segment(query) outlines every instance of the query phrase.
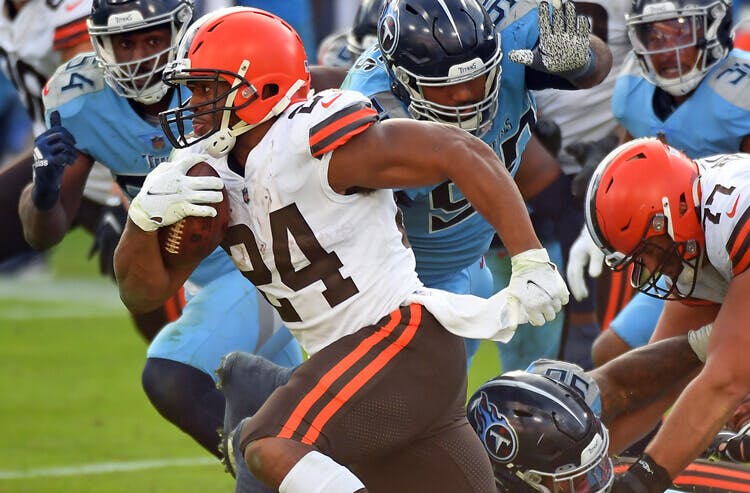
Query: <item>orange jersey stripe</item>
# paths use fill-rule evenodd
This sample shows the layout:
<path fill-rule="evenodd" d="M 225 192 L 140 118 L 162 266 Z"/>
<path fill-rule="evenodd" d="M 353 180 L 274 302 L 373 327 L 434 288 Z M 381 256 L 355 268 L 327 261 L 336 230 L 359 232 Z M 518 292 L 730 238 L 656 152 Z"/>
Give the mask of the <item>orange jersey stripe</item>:
<path fill-rule="evenodd" d="M 361 342 L 356 349 L 347 355 L 324 375 L 316 385 L 299 403 L 283 426 L 281 431 L 277 436 L 281 438 L 291 438 L 299 426 L 307 412 L 325 393 L 331 386 L 338 379 L 364 356 L 373 347 L 387 336 L 397 327 L 401 320 L 401 314 L 399 310 L 395 310 L 387 324 Z"/>
<path fill-rule="evenodd" d="M 726 248 L 732 263 L 734 276 L 745 271 L 750 263 L 750 210 L 748 208 L 738 220 L 736 225 L 729 238 Z"/>
<path fill-rule="evenodd" d="M 746 492 L 750 492 L 750 485 L 744 485 L 728 479 L 710 478 L 683 474 L 674 481 L 674 485 L 704 486 L 712 489 L 710 491 L 716 491 L 713 489 L 718 489 L 722 491 L 737 493 Z"/>
<path fill-rule="evenodd" d="M 317 440 L 323 427 L 350 398 L 369 381 L 394 357 L 412 340 L 421 321 L 421 305 L 414 304 L 410 306 L 410 317 L 409 324 L 401 335 L 385 349 L 370 363 L 345 385 L 333 399 L 321 410 L 313 421 L 308 431 L 303 438 L 301 442 L 311 445 Z"/>
<path fill-rule="evenodd" d="M 682 474 L 686 474 L 691 472 L 696 473 L 719 475 L 727 477 L 735 478 L 750 482 L 750 470 L 744 469 L 717 466 L 712 464 L 698 463 L 693 462 L 689 465 Z"/>
<path fill-rule="evenodd" d="M 53 40 L 53 49 L 59 50 L 73 46 L 81 43 L 89 38 L 86 23 L 86 17 L 81 18 L 59 27 L 55 30 Z"/>
<path fill-rule="evenodd" d="M 351 138 L 367 129 L 371 125 L 377 121 L 377 112 L 372 108 L 364 104 L 351 106 L 340 111 L 320 124 L 310 129 L 309 144 L 313 157 L 319 157 L 346 143 Z"/>

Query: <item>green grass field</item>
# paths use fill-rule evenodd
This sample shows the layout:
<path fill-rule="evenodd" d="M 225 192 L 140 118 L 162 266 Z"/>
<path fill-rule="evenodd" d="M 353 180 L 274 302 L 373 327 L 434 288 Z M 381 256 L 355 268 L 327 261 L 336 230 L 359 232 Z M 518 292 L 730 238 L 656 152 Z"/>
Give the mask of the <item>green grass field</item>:
<path fill-rule="evenodd" d="M 232 480 L 208 453 L 156 413 L 140 388 L 140 372 L 145 356 L 146 344 L 136 332 L 118 298 L 114 285 L 97 274 L 95 262 L 85 259 L 91 239 L 76 230 L 51 254 L 52 279 L 29 281 L 0 279 L 0 429 L 0 493 L 125 493 L 232 492 Z M 497 354 L 492 345 L 484 344 L 477 355 L 469 380 L 470 390 L 500 371 Z"/>

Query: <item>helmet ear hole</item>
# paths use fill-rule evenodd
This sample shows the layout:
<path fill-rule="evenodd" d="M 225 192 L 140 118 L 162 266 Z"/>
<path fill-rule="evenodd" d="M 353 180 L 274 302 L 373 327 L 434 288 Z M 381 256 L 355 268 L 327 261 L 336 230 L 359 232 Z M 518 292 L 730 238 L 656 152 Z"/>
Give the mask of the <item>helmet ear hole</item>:
<path fill-rule="evenodd" d="M 263 86 L 261 98 L 265 100 L 265 99 L 273 97 L 279 94 L 279 86 L 276 84 L 267 84 Z"/>

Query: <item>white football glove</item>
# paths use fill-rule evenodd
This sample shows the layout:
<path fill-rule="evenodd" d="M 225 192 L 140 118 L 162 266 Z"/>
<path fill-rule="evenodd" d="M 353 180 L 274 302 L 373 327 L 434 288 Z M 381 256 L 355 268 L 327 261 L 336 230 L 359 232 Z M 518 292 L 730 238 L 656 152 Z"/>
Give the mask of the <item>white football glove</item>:
<path fill-rule="evenodd" d="M 584 269 L 587 269 L 589 276 L 593 278 L 599 277 L 602 271 L 604 260 L 604 254 L 591 237 L 585 225 L 578 237 L 571 246 L 566 271 L 567 278 L 571 293 L 577 301 L 581 301 L 589 296 L 589 294 L 584 276 Z"/>
<path fill-rule="evenodd" d="M 566 284 L 554 264 L 550 261 L 547 251 L 543 248 L 524 251 L 511 257 L 512 272 L 508 287 L 510 294 L 518 300 L 531 325 L 538 326 L 554 319 L 556 315 L 569 300 L 569 294 Z"/>
<path fill-rule="evenodd" d="M 526 65 L 538 71 L 567 76 L 574 78 L 583 74 L 589 69 L 591 62 L 590 37 L 590 26 L 587 16 L 576 16 L 575 6 L 572 1 L 556 0 L 551 0 L 552 10 L 551 16 L 549 10 L 550 2 L 542 0 L 538 8 L 539 39 L 538 44 L 533 50 L 523 49 L 511 50 L 508 55 L 513 62 Z"/>
<path fill-rule="evenodd" d="M 197 163 L 208 160 L 208 156 L 200 154 L 192 154 L 176 161 L 162 163 L 148 174 L 140 191 L 130 204 L 128 215 L 133 222 L 144 231 L 154 231 L 159 228 L 173 224 L 188 216 L 211 217 L 216 216 L 216 209 L 207 205 L 199 205 L 222 202 L 223 197 L 221 190 L 224 186 L 222 178 L 211 176 L 186 176 L 187 171 Z"/>
<path fill-rule="evenodd" d="M 712 330 L 712 324 L 708 324 L 698 329 L 688 331 L 688 341 L 695 354 L 702 363 L 706 363 L 707 353 L 707 348 Z"/>

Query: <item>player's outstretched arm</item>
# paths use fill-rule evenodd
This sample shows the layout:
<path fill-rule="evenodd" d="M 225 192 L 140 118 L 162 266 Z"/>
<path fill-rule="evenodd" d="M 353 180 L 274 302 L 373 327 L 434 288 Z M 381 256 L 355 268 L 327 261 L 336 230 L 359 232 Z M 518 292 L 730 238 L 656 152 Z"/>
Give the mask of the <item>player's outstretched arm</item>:
<path fill-rule="evenodd" d="M 750 317 L 750 307 L 746 302 L 750 287 L 750 275 L 747 271 L 733 278 L 729 285 L 729 290 L 714 323 L 714 328 L 709 341 L 706 363 L 700 373 L 687 387 L 678 400 L 656 436 L 646 449 L 647 453 L 673 477 L 683 469 L 706 448 L 750 390 L 750 360 L 747 356 L 747 349 L 750 345 L 750 333 L 743 322 Z"/>
<path fill-rule="evenodd" d="M 503 164 L 492 149 L 479 139 L 456 127 L 437 123 L 403 119 L 391 119 L 374 125 L 333 152 L 329 168 L 329 182 L 334 189 L 341 194 L 353 188 L 377 189 L 386 188 L 409 188 L 436 184 L 449 180 L 453 181 L 475 208 L 498 232 L 511 255 L 527 250 L 541 247 L 530 221 L 525 204 L 515 183 Z"/>
<path fill-rule="evenodd" d="M 525 204 L 515 183 L 502 162 L 491 148 L 479 139 L 456 127 L 437 123 L 402 119 L 391 119 L 372 126 L 333 152 L 329 168 L 329 182 L 334 189 L 341 194 L 354 188 L 408 188 L 440 183 L 449 180 L 455 184 L 478 212 L 494 227 L 511 255 L 512 273 L 507 293 L 519 303 L 529 322 L 538 326 L 554 318 L 564 304 L 568 302 L 569 294 L 565 283 L 535 234 Z"/>

